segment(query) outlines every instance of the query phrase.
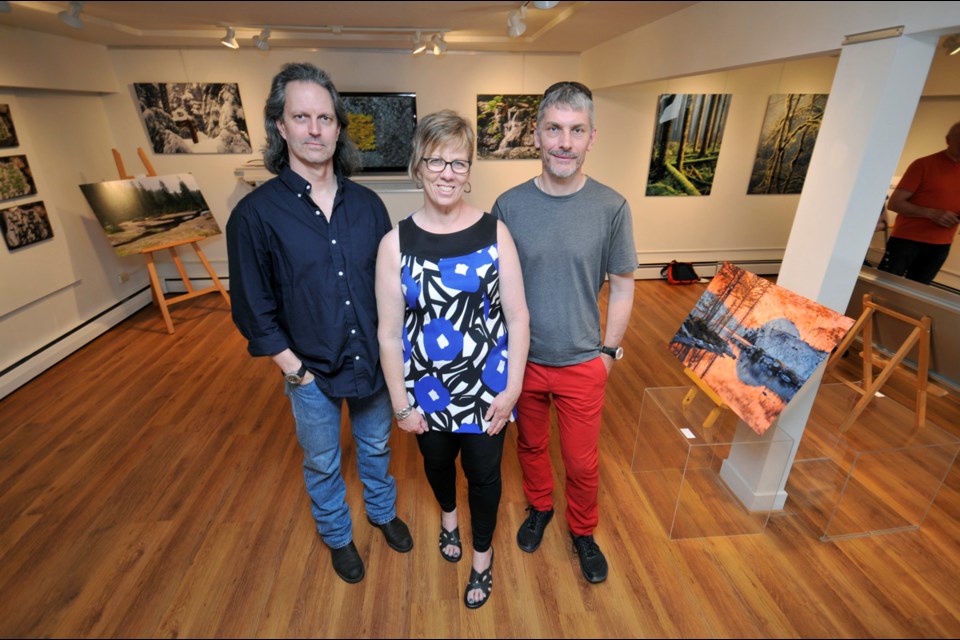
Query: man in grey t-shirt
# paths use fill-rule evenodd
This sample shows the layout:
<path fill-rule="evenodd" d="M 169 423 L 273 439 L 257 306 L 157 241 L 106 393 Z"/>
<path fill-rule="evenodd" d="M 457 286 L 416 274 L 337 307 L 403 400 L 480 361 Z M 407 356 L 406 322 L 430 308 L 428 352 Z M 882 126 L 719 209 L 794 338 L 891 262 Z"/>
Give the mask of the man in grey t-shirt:
<path fill-rule="evenodd" d="M 583 574 L 590 583 L 602 582 L 607 577 L 609 565 L 592 536 L 598 522 L 598 443 L 607 377 L 615 361 L 623 357 L 621 345 L 633 305 L 636 260 L 630 208 L 622 196 L 584 174 L 581 167 L 596 138 L 591 90 L 578 82 L 558 82 L 547 89 L 541 102 L 534 142 L 541 152 L 542 174 L 505 192 L 495 202 L 492 214 L 506 223 L 518 248 L 530 317 L 530 347 L 521 396 L 518 402 L 518 451 L 529 514 L 516 536 L 521 549 L 531 553 L 539 547 L 546 527 L 553 515 L 553 479 L 549 450 L 550 412 L 551 397 L 558 415 L 560 442 L 566 475 L 567 521 Z M 605 278 L 610 282 L 608 309 L 603 337 L 598 299 Z"/>

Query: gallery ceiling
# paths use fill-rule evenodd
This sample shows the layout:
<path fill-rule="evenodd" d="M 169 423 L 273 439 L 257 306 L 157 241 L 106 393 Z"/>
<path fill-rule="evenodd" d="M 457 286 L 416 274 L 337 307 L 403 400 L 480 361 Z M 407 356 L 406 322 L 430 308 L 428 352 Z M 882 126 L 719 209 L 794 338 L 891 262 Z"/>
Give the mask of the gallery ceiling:
<path fill-rule="evenodd" d="M 435 34 L 443 34 L 450 53 L 460 51 L 505 52 L 578 53 L 698 3 L 682 1 L 631 2 L 587 1 L 562 1 L 548 9 L 535 8 L 540 3 L 516 1 L 417 2 L 204 2 L 188 1 L 152 2 L 92 1 L 78 3 L 62 2 L 0 2 L 0 38 L 5 28 L 32 30 L 104 45 L 113 48 L 224 48 L 220 41 L 232 26 L 239 48 L 255 48 L 253 38 L 269 27 L 268 48 L 337 48 L 383 50 L 411 50 L 418 31 L 422 41 L 426 42 Z M 58 12 L 69 11 L 71 4 L 82 5 L 79 14 L 74 7 L 76 28 L 58 18 Z M 521 18 L 526 28 L 517 36 L 508 35 L 508 17 Z"/>

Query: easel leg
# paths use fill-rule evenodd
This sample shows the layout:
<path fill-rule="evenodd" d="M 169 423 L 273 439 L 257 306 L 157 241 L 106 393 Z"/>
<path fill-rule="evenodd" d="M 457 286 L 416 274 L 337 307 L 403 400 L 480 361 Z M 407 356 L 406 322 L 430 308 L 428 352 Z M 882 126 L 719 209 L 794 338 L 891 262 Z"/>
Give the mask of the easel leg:
<path fill-rule="evenodd" d="M 229 307 L 231 304 L 231 300 L 228 293 L 217 276 L 213 268 L 196 242 L 193 242 L 192 245 L 197 254 L 207 271 L 213 281 L 214 285 L 226 301 Z"/>
<path fill-rule="evenodd" d="M 144 253 L 147 264 L 147 267 L 155 300 L 160 308 L 168 333 L 173 335 L 174 329 L 171 317 L 166 303 L 164 294 L 161 287 L 152 253 Z"/>

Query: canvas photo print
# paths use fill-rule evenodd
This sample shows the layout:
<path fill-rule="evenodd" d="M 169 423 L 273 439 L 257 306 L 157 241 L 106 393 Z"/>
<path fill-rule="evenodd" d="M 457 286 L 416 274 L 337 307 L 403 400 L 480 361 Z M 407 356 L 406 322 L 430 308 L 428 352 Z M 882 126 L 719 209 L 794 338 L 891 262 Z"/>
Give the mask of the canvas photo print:
<path fill-rule="evenodd" d="M 725 262 L 669 344 L 669 349 L 757 433 L 762 435 L 778 417 L 788 403 L 854 324 L 854 320 L 731 264 Z"/>
<path fill-rule="evenodd" d="M 9 104 L 0 104 L 0 148 L 15 147 L 19 145 L 19 143 L 13 121 L 10 112 Z"/>
<path fill-rule="evenodd" d="M 36 194 L 37 191 L 29 164 L 25 155 L 0 157 L 0 201 L 12 199 Z"/>
<path fill-rule="evenodd" d="M 412 149 L 413 134 L 416 127 L 416 97 L 414 93 L 354 93 L 344 92 L 341 97 L 349 119 L 348 133 L 361 152 L 362 172 L 406 172 Z"/>
<path fill-rule="evenodd" d="M 731 99 L 731 94 L 662 94 L 659 99 L 646 196 L 691 196 L 710 195 Z"/>
<path fill-rule="evenodd" d="M 238 154 L 253 153 L 237 83 L 134 83 L 134 88 L 141 116 L 154 153 L 161 154 L 199 153 L 204 154 Z"/>
<path fill-rule="evenodd" d="M 150 176 L 128 180 L 109 181 L 79 185 L 117 255 L 124 256 L 138 253 L 142 250 L 188 239 L 209 237 L 222 233 L 192 175 L 186 173 L 162 176 Z"/>
<path fill-rule="evenodd" d="M 541 95 L 497 94 L 495 95 L 477 95 L 477 158 L 489 160 L 520 159 L 540 159 L 540 154 L 534 143 L 534 133 L 541 99 Z"/>
<path fill-rule="evenodd" d="M 15 206 L 0 210 L 0 228 L 7 246 L 11 250 L 16 249 L 48 239 L 53 237 L 53 230 L 44 203 L 41 201 L 32 203 Z"/>
<path fill-rule="evenodd" d="M 827 102 L 828 94 L 778 94 L 770 96 L 760 136 L 757 153 L 748 188 L 748 194 L 797 194 L 801 193 Z"/>

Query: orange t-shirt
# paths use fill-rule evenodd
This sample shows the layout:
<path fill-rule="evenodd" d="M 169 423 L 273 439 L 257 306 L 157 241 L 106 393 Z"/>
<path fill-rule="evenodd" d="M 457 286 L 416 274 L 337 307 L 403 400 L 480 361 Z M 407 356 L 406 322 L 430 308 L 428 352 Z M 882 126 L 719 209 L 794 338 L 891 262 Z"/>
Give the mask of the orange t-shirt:
<path fill-rule="evenodd" d="M 935 154 L 919 158 L 912 162 L 896 188 L 911 192 L 910 202 L 919 206 L 948 210 L 956 213 L 960 212 L 960 162 L 953 162 L 944 150 Z M 952 244 L 957 232 L 957 227 L 943 227 L 925 218 L 912 217 L 898 214 L 890 236 L 934 244 Z"/>

